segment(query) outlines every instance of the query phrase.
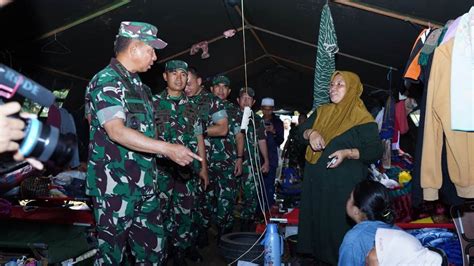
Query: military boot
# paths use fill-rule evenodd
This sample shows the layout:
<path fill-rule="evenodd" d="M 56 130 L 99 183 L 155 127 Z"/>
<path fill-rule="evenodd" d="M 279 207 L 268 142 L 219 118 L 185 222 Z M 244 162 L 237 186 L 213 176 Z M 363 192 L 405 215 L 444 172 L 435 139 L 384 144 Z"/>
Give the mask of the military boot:
<path fill-rule="evenodd" d="M 199 248 L 203 248 L 209 245 L 208 235 L 208 231 L 207 228 L 200 228 L 198 232 L 197 243 L 197 245 Z"/>
<path fill-rule="evenodd" d="M 177 247 L 174 248 L 173 261 L 173 266 L 186 266 L 188 265 L 186 261 L 186 252 L 184 249 Z"/>
<path fill-rule="evenodd" d="M 192 245 L 194 246 L 189 247 L 186 251 L 186 257 L 194 262 L 202 262 L 204 260 L 202 256 L 199 252 L 196 246 Z"/>

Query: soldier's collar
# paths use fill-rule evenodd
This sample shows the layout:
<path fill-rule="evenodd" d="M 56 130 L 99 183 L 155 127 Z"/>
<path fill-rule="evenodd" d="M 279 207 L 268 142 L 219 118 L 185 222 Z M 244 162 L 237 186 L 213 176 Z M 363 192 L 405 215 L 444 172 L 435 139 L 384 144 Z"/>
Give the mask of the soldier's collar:
<path fill-rule="evenodd" d="M 183 99 L 184 96 L 183 95 L 175 96 L 168 95 L 168 98 L 172 100 L 176 100 L 175 101 Z"/>
<path fill-rule="evenodd" d="M 112 58 L 110 62 L 111 67 L 117 71 L 119 75 L 123 76 L 124 77 L 132 79 L 139 76 L 138 75 L 138 74 L 128 71 L 116 58 Z"/>

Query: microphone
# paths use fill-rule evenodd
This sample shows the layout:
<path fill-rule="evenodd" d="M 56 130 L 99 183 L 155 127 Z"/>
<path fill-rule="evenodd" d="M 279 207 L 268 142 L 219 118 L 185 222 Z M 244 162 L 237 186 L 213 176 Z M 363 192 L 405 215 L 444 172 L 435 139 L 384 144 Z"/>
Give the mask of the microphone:
<path fill-rule="evenodd" d="M 250 108 L 251 107 L 246 106 L 243 113 L 241 125 L 241 132 L 245 132 L 246 134 L 248 127 L 249 121 L 252 111 Z"/>
<path fill-rule="evenodd" d="M 14 96 L 17 92 L 24 97 L 45 107 L 50 107 L 55 101 L 55 97 L 53 93 L 47 89 L 35 82 L 21 74 L 2 64 L 0 64 L 0 96 L 4 97 L 8 99 Z"/>

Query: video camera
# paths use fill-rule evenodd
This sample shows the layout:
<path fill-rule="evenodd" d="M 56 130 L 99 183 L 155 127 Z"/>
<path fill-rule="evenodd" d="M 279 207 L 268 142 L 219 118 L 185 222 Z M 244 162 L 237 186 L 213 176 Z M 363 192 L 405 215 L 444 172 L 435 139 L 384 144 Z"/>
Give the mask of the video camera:
<path fill-rule="evenodd" d="M 21 119 L 25 122 L 24 137 L 21 142 L 19 152 L 25 157 L 33 157 L 43 162 L 52 161 L 58 166 L 63 166 L 69 163 L 72 158 L 76 141 L 76 136 L 71 134 L 65 135 L 60 133 L 58 128 L 44 124 L 36 118 L 24 118 L 17 116 L 17 118 Z M 9 99 L 17 93 L 28 99 L 37 103 L 45 107 L 50 107 L 55 101 L 55 96 L 51 92 L 40 85 L 8 67 L 0 63 L 0 96 Z M 1 100 L 0 98 L 0 104 L 3 104 Z"/>

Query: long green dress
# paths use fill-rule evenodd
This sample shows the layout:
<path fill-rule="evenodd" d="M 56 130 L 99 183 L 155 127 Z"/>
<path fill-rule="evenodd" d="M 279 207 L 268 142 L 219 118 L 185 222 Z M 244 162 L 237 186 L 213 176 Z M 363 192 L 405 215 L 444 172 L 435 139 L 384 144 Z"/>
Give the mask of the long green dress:
<path fill-rule="evenodd" d="M 300 209 L 298 237 L 298 252 L 312 254 L 318 260 L 333 265 L 337 265 L 339 247 L 345 234 L 351 227 L 350 218 L 346 216 L 346 202 L 355 184 L 367 177 L 369 164 L 381 158 L 383 150 L 376 123 L 368 123 L 355 126 L 333 139 L 330 143 L 326 143 L 326 147 L 316 164 L 305 163 L 302 197 Z M 328 156 L 338 150 L 352 148 L 358 148 L 361 157 L 357 160 L 345 159 L 337 168 L 327 169 Z M 315 111 L 300 128 L 298 134 L 299 138 L 303 141 L 303 132 L 313 126 L 316 116 Z"/>

